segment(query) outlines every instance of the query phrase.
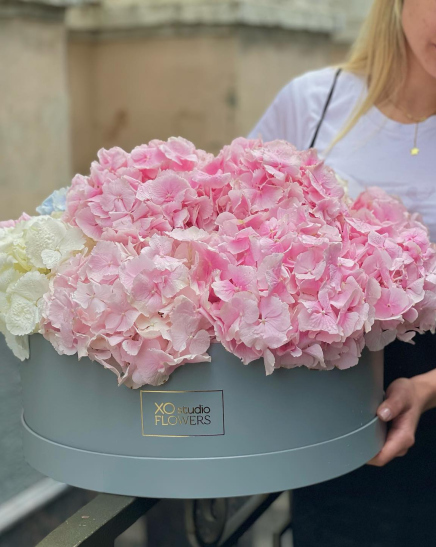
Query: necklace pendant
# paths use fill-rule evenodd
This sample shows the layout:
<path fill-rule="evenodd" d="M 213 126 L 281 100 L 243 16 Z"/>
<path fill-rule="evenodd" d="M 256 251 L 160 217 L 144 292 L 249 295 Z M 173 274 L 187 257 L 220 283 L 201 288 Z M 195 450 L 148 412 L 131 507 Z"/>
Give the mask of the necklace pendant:
<path fill-rule="evenodd" d="M 410 150 L 412 151 L 410 151 L 412 156 L 415 156 L 419 154 L 419 148 L 415 147 Z"/>

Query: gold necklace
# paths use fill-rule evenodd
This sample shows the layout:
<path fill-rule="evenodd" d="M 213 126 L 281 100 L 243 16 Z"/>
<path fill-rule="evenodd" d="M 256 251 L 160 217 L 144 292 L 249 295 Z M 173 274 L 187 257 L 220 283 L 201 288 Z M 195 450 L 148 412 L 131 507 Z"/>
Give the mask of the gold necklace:
<path fill-rule="evenodd" d="M 425 121 L 429 118 L 435 114 L 434 112 L 428 116 L 417 118 L 413 116 L 403 109 L 397 105 L 391 100 L 389 100 L 393 106 L 402 112 L 407 117 L 416 124 L 415 127 L 414 142 L 413 147 L 410 151 L 411 155 L 414 156 L 418 155 L 420 150 L 417 146 L 417 139 L 419 123 Z"/>

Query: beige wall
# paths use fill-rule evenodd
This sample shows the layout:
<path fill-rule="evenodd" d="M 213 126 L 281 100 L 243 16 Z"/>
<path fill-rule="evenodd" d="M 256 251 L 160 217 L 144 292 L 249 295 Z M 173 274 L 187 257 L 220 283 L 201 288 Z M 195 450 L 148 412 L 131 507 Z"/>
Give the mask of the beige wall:
<path fill-rule="evenodd" d="M 265 5 L 254 1 L 219 0 L 215 2 L 175 0 L 165 3 L 148 0 L 106 0 L 81 6 L 79 0 L 69 11 L 68 47 L 62 9 L 49 4 L 62 4 L 62 0 L 40 0 L 21 2 L 10 0 L 0 5 L 0 219 L 16 217 L 24 210 L 33 215 L 36 206 L 54 189 L 68 184 L 75 172 L 86 173 L 99 148 L 119 145 L 127 150 L 155 138 L 166 139 L 172 135 L 181 135 L 192 141 L 199 147 L 214 153 L 237 136 L 247 134 L 281 87 L 297 74 L 340 60 L 348 46 L 334 40 L 336 15 L 332 7 L 337 6 L 345 13 L 349 0 L 318 0 L 309 7 L 314 17 L 307 16 L 308 4 L 303 0 L 272 0 L 266 11 Z M 361 16 L 355 9 L 351 11 L 357 22 Z M 352 0 L 353 5 L 359 4 L 360 0 Z M 308 31 L 310 21 L 315 26 Z"/>
<path fill-rule="evenodd" d="M 222 146 L 238 136 L 247 134 L 279 89 L 291 78 L 307 70 L 324 66 L 331 62 L 332 50 L 328 35 L 286 30 L 238 26 L 196 27 L 153 32 L 149 31 L 130 36 L 118 33 L 102 34 L 98 39 L 79 33 L 72 33 L 69 46 L 70 85 L 71 95 L 73 162 L 74 171 L 87 174 L 98 149 L 117 145 L 129 151 L 135 146 L 155 138 L 164 140 L 172 136 L 182 136 L 192 141 L 197 147 L 216 153 Z"/>
<path fill-rule="evenodd" d="M 227 32 L 213 32 L 206 35 L 198 32 L 188 36 L 155 36 L 131 38 L 114 36 L 95 42 L 75 38 L 71 40 L 69 49 L 73 155 L 73 165 L 76 172 L 86 173 L 99 148 L 118 145 L 129 151 L 135 146 L 153 139 L 166 139 L 173 135 L 182 136 L 207 149 L 216 149 L 236 132 L 233 108 L 229 104 L 228 97 L 236 85 L 235 66 L 235 36 Z"/>
<path fill-rule="evenodd" d="M 50 12 L 48 17 L 21 17 L 19 13 L 4 18 L 0 12 L 0 190 L 0 219 L 16 218 L 24 211 L 34 215 L 36 206 L 55 189 L 69 183 L 70 177 L 70 151 L 66 78 L 66 65 L 65 28 L 59 17 Z"/>

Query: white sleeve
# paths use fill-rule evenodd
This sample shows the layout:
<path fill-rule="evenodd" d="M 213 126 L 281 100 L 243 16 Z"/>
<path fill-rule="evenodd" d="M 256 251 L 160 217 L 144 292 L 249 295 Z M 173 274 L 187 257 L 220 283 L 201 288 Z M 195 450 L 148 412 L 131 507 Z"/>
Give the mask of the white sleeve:
<path fill-rule="evenodd" d="M 308 72 L 291 80 L 279 91 L 273 101 L 246 138 L 252 139 L 261 137 L 264 142 L 279 139 L 287 140 L 301 150 L 308 148 L 320 118 L 325 101 L 333 81 L 335 69 L 330 66 L 323 69 Z"/>
<path fill-rule="evenodd" d="M 298 96 L 297 90 L 296 81 L 292 80 L 281 89 L 247 137 L 249 139 L 262 138 L 263 142 L 267 142 L 278 139 L 282 139 L 290 142 L 300 149 L 307 148 L 309 143 L 304 142 L 302 134 L 303 117 L 307 115 L 304 108 L 304 97 Z"/>

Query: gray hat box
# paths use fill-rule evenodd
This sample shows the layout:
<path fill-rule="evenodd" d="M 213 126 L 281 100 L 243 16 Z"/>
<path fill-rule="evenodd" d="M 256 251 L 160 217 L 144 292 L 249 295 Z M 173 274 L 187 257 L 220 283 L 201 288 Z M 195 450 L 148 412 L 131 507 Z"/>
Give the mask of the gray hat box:
<path fill-rule="evenodd" d="M 30 340 L 30 360 L 20 363 L 23 391 L 23 425 L 25 458 L 30 465 L 42 473 L 64 483 L 96 491 L 141 497 L 194 499 L 245 496 L 293 489 L 325 481 L 345 474 L 363 465 L 381 449 L 385 441 L 386 427 L 376 416 L 377 407 L 383 400 L 383 352 L 370 352 L 365 348 L 358 365 L 346 370 L 311 370 L 305 367 L 277 370 L 267 377 L 262 359 L 246 366 L 220 344 L 212 344 L 209 350 L 211 363 L 191 363 L 178 368 L 162 386 L 148 386 L 135 390 L 118 385 L 115 375 L 87 358 L 59 355 L 48 341 L 40 335 L 31 335 Z"/>

